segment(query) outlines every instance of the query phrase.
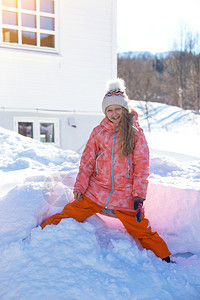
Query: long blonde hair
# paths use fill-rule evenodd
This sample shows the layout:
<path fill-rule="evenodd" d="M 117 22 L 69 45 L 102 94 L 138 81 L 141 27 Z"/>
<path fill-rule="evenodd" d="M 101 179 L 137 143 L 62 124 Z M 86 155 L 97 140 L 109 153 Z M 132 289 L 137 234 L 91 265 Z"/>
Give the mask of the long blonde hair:
<path fill-rule="evenodd" d="M 133 120 L 132 119 L 133 115 L 126 109 L 123 106 L 122 108 L 122 112 L 121 125 L 119 138 L 120 152 L 120 156 L 123 157 L 127 157 L 129 153 L 130 153 L 134 150 L 135 146 L 136 135 L 135 134 L 137 130 L 136 126 L 133 124 Z"/>

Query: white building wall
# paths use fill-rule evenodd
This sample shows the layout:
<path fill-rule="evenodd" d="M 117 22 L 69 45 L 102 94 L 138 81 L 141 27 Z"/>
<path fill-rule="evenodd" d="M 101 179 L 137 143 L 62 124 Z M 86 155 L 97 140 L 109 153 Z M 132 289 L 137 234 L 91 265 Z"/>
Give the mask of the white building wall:
<path fill-rule="evenodd" d="M 56 119 L 58 120 L 59 130 L 58 136 L 56 135 L 56 140 L 60 141 L 54 145 L 63 149 L 69 149 L 81 153 L 84 149 L 86 143 L 93 128 L 98 125 L 103 118 L 104 117 L 103 113 L 73 112 L 53 112 L 46 111 L 42 112 L 40 111 L 36 112 L 28 111 L 22 111 L 24 112 L 10 110 L 4 111 L 0 109 L 0 126 L 10 130 L 14 130 L 17 131 L 17 124 L 16 120 L 25 121 L 31 122 L 37 120 L 45 120 L 45 122 L 51 122 Z M 72 118 L 76 127 L 72 127 L 69 121 Z"/>
<path fill-rule="evenodd" d="M 110 78 L 116 76 L 116 34 L 115 30 L 116 26 L 116 0 L 60 0 L 58 3 L 58 17 L 57 21 L 58 31 L 58 53 L 48 53 L 36 51 L 0 47 L 0 107 L 10 108 L 41 109 L 96 111 L 101 111 L 101 103 L 104 92 L 105 83 Z"/>

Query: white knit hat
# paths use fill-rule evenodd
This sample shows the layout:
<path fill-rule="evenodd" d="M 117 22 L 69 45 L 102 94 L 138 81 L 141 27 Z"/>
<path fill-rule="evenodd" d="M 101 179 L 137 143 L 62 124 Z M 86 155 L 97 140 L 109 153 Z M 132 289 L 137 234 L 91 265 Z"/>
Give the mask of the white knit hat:
<path fill-rule="evenodd" d="M 106 109 L 107 107 L 111 105 L 119 105 L 127 109 L 128 111 L 128 98 L 125 92 L 125 87 L 124 80 L 119 78 L 115 79 L 114 79 L 108 82 L 107 87 L 107 91 L 102 102 L 102 108 L 105 115 Z"/>

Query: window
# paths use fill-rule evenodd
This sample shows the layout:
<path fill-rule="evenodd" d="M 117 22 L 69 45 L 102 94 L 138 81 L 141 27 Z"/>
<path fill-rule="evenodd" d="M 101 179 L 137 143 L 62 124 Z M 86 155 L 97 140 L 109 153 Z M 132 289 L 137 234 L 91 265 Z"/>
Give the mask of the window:
<path fill-rule="evenodd" d="M 47 51 L 57 51 L 56 16 L 56 2 L 59 0 L 2 0 L 2 4 L 0 4 L 0 14 L 1 12 L 0 21 L 0 26 L 1 30 L 0 35 L 0 44 L 8 47 L 11 46 L 11 47 L 15 46 L 24 48 L 29 49 L 33 49 Z"/>
<path fill-rule="evenodd" d="M 40 118 L 17 117 L 15 118 L 14 119 L 14 130 L 20 134 L 24 136 L 38 140 L 44 143 L 49 143 L 54 144 L 59 146 L 59 120 L 57 119 L 45 118 L 46 119 Z"/>
<path fill-rule="evenodd" d="M 55 142 L 54 133 L 54 129 L 55 131 L 54 127 L 55 127 L 54 123 L 40 123 L 40 141 L 43 142 L 49 142 L 53 143 Z"/>
<path fill-rule="evenodd" d="M 33 123 L 29 122 L 18 122 L 18 133 L 24 136 L 28 137 L 33 138 Z"/>

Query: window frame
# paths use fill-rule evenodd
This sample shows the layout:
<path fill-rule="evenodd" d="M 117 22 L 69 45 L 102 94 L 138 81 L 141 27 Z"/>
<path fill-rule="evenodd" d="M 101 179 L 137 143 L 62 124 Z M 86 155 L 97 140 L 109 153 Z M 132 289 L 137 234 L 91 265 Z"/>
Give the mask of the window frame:
<path fill-rule="evenodd" d="M 40 141 L 40 123 L 53 123 L 54 125 L 54 142 L 41 142 L 46 145 L 51 145 L 60 146 L 60 132 L 59 119 L 57 118 L 30 117 L 23 117 L 17 116 L 19 117 L 14 117 L 14 131 L 18 133 L 18 123 L 20 122 L 33 123 L 33 139 L 39 141 Z"/>
<path fill-rule="evenodd" d="M 2 1 L 0 1 L 0 47 L 12 48 L 30 50 L 45 52 L 55 53 L 59 53 L 59 46 L 58 39 L 59 35 L 58 28 L 59 28 L 58 23 L 59 18 L 58 14 L 59 8 L 58 10 L 59 0 L 54 0 L 54 13 L 48 13 L 39 11 L 39 0 L 35 0 L 36 2 L 36 11 L 19 8 L 21 7 L 21 0 L 18 0 L 18 7 L 16 8 L 8 6 L 3 6 Z M 2 15 L 3 10 L 5 10 L 18 13 L 18 25 L 11 25 L 3 24 L 3 20 Z M 3 41 L 3 28 L 7 28 L 13 30 L 18 30 L 18 43 L 11 43 Z M 32 45 L 22 44 L 22 31 L 31 32 L 37 33 L 37 45 Z M 22 14 L 28 14 L 36 16 L 36 28 L 22 26 Z M 48 34 L 54 36 L 54 47 L 50 47 L 40 46 L 40 34 Z M 54 19 L 54 30 L 40 29 L 40 17 L 49 17 Z"/>

